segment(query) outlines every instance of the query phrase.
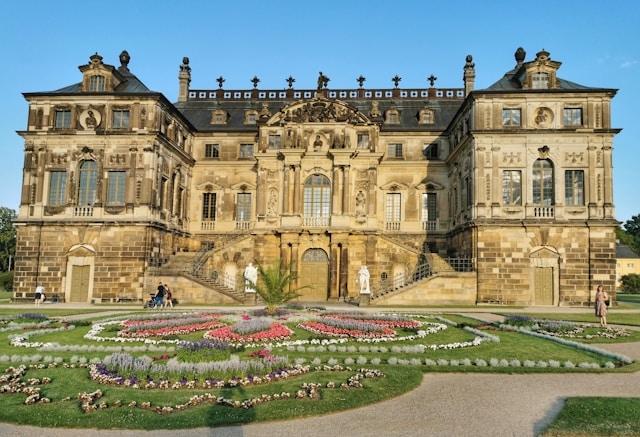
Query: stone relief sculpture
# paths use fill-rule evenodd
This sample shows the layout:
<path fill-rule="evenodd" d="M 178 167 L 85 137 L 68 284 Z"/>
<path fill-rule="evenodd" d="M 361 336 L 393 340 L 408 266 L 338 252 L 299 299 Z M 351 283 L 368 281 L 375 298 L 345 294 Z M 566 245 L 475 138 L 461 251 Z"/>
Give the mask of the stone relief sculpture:
<path fill-rule="evenodd" d="M 273 217 L 278 215 L 278 197 L 277 193 L 275 189 L 271 189 L 269 192 L 269 196 L 267 206 L 267 216 Z"/>
<path fill-rule="evenodd" d="M 367 211 L 366 213 L 366 198 L 365 194 L 360 190 L 356 196 L 356 221 L 359 223 L 364 223 L 366 220 Z"/>
<path fill-rule="evenodd" d="M 362 265 L 358 272 L 358 283 L 360 290 L 360 294 L 371 294 L 370 287 L 370 275 L 367 266 Z"/>
<path fill-rule="evenodd" d="M 320 151 L 323 145 L 320 135 L 316 135 L 315 140 L 313 144 L 313 147 L 314 151 Z"/>
<path fill-rule="evenodd" d="M 250 262 L 246 267 L 244 272 L 245 286 L 245 293 L 255 293 L 256 291 L 255 286 L 257 282 L 258 278 L 258 269 Z"/>

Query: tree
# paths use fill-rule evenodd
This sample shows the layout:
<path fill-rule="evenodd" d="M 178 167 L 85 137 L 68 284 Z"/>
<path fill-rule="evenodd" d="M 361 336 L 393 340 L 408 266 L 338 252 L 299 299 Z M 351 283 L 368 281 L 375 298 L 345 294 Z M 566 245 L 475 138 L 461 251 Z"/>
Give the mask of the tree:
<path fill-rule="evenodd" d="M 625 293 L 629 293 L 640 294 L 640 274 L 628 274 L 621 277 L 621 290 Z"/>
<path fill-rule="evenodd" d="M 258 282 L 255 286 L 256 291 L 260 297 L 264 300 L 266 305 L 268 314 L 275 314 L 278 306 L 286 303 L 294 299 L 299 296 L 298 291 L 307 287 L 303 287 L 292 289 L 291 287 L 296 278 L 295 275 L 281 268 L 279 262 L 269 267 L 264 267 L 258 263 L 259 278 Z"/>
<path fill-rule="evenodd" d="M 640 214 L 637 215 L 633 216 L 632 215 L 631 219 L 626 221 L 624 225 L 624 227 L 625 231 L 635 237 L 635 238 L 640 240 Z"/>
<path fill-rule="evenodd" d="M 16 212 L 10 208 L 4 207 L 0 207 L 0 271 L 6 271 L 10 268 L 9 263 L 11 258 L 15 256 L 16 238 L 16 231 L 13 222 L 16 218 Z"/>

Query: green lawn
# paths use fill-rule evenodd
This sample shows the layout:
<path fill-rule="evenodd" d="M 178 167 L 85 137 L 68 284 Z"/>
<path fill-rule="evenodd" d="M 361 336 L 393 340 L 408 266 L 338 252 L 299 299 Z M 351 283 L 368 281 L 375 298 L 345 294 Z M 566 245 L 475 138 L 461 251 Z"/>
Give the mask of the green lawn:
<path fill-rule="evenodd" d="M 568 399 L 559 415 L 543 434 L 545 437 L 558 436 L 640 436 L 640 398 L 577 397 Z"/>
<path fill-rule="evenodd" d="M 12 315 L 24 313 L 41 313 L 51 317 L 58 317 L 81 314 L 100 313 L 108 310 L 97 308 L 73 309 L 55 308 L 51 308 L 47 305 L 45 305 L 37 308 L 34 306 L 30 308 L 16 308 L 4 307 L 0 308 L 0 315 Z M 133 312 L 129 310 L 130 311 L 123 311 L 123 314 L 127 314 Z"/>
<path fill-rule="evenodd" d="M 617 294 L 617 296 L 618 302 L 638 308 L 640 307 L 640 293 L 636 294 Z"/>

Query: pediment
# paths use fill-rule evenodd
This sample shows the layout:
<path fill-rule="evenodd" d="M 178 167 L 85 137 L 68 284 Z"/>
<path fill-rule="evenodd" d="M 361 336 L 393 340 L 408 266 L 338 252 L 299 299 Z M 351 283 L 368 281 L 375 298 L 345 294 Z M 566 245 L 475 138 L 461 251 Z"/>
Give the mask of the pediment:
<path fill-rule="evenodd" d="M 360 112 L 357 108 L 343 101 L 317 97 L 310 100 L 299 100 L 287 106 L 277 113 L 272 116 L 266 123 L 268 125 L 277 125 L 287 123 L 331 123 L 370 124 L 371 122 L 365 114 Z"/>
<path fill-rule="evenodd" d="M 419 190 L 430 191 L 434 191 L 443 190 L 445 187 L 441 184 L 437 182 L 424 178 L 420 183 L 415 186 L 415 188 Z"/>
<path fill-rule="evenodd" d="M 196 186 L 197 190 L 213 192 L 214 191 L 218 191 L 223 190 L 223 187 L 215 183 L 211 182 L 205 182 Z"/>
<path fill-rule="evenodd" d="M 68 252 L 68 255 L 83 257 L 86 256 L 93 256 L 96 254 L 96 250 L 91 245 L 87 244 L 76 244 L 71 247 Z"/>
<path fill-rule="evenodd" d="M 248 191 L 255 190 L 256 186 L 255 185 L 248 182 L 240 182 L 235 184 L 230 187 L 232 190 L 243 191 Z"/>
<path fill-rule="evenodd" d="M 549 246 L 543 246 L 533 250 L 530 254 L 530 258 L 559 258 L 559 253 L 553 248 Z"/>
<path fill-rule="evenodd" d="M 391 181 L 379 187 L 385 191 L 399 191 L 408 189 L 409 187 L 407 184 L 395 181 Z"/>

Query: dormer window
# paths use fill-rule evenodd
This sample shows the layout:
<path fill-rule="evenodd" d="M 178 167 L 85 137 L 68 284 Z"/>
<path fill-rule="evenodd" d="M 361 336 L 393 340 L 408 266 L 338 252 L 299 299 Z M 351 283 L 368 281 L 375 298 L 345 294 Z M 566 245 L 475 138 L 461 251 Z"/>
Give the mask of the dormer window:
<path fill-rule="evenodd" d="M 254 110 L 248 110 L 250 111 L 245 111 L 245 115 L 244 124 L 249 125 L 255 125 L 257 121 L 258 116 L 258 112 Z"/>
<path fill-rule="evenodd" d="M 435 122 L 435 114 L 434 110 L 429 108 L 425 108 L 425 109 L 420 110 L 418 123 L 421 124 L 434 124 Z"/>
<path fill-rule="evenodd" d="M 388 109 L 385 113 L 385 123 L 388 124 L 400 124 L 400 113 L 398 109 L 392 108 L 393 109 Z"/>
<path fill-rule="evenodd" d="M 214 110 L 212 113 L 211 124 L 218 125 L 223 125 L 227 124 L 227 115 L 226 111 L 222 110 Z"/>
<path fill-rule="evenodd" d="M 91 92 L 104 92 L 105 90 L 105 77 L 101 75 L 94 75 L 89 78 L 89 87 L 88 91 Z"/>
<path fill-rule="evenodd" d="M 544 72 L 537 72 L 532 74 L 532 89 L 548 89 L 549 87 L 549 74 Z"/>

